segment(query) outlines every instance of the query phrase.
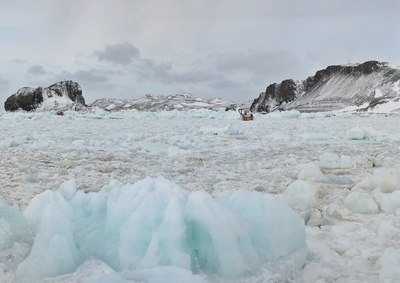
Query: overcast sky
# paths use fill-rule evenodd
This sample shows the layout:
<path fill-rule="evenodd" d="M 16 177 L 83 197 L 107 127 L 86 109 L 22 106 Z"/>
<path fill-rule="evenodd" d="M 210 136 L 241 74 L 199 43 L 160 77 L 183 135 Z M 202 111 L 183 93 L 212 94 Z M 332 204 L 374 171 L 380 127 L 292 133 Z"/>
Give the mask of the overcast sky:
<path fill-rule="evenodd" d="M 73 80 L 81 84 L 87 103 L 103 97 L 132 98 L 148 94 L 171 94 L 187 92 L 206 98 L 217 97 L 238 102 L 253 99 L 270 84 L 287 78 L 304 79 L 331 64 L 363 62 L 372 59 L 386 61 L 395 66 L 400 66 L 400 1 L 390 0 L 186 0 L 0 0 L 0 100 L 4 100 L 23 86 L 47 86 L 59 80 Z"/>

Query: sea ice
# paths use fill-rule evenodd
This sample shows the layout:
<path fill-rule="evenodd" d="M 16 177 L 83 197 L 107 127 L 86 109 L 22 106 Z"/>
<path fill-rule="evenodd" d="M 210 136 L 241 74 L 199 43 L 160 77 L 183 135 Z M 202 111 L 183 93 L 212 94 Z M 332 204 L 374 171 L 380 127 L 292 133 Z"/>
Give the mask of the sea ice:
<path fill-rule="evenodd" d="M 238 113 L 231 111 L 120 112 L 110 113 L 101 110 L 91 113 L 66 112 L 62 117 L 50 113 L 0 113 L 0 145 L 2 156 L 0 163 L 0 190 L 6 204 L 16 204 L 24 209 L 34 197 L 47 189 L 56 189 L 63 180 L 75 179 L 79 189 L 72 183 L 57 191 L 58 197 L 63 198 L 74 214 L 60 215 L 67 219 L 52 231 L 72 230 L 72 237 L 78 253 L 76 271 L 62 277 L 50 278 L 49 282 L 75 282 L 96 274 L 114 272 L 126 282 L 130 278 L 123 275 L 122 266 L 132 266 L 132 272 L 150 271 L 158 267 L 149 267 L 151 262 L 178 262 L 191 275 L 192 257 L 196 267 L 201 257 L 189 249 L 186 240 L 182 244 L 180 235 L 186 235 L 186 229 L 177 224 L 172 225 L 171 239 L 165 239 L 164 233 L 169 225 L 159 226 L 159 216 L 170 219 L 166 223 L 185 223 L 185 212 L 172 216 L 173 207 L 182 207 L 178 198 L 167 202 L 170 209 L 155 208 L 162 202 L 148 196 L 147 209 L 122 205 L 136 191 L 128 183 L 134 183 L 146 176 L 162 175 L 176 182 L 190 192 L 206 191 L 213 195 L 210 203 L 236 215 L 244 230 L 250 227 L 263 227 L 262 224 L 252 224 L 224 203 L 223 197 L 216 197 L 221 191 L 248 188 L 276 194 L 282 193 L 294 180 L 299 179 L 312 183 L 319 193 L 306 228 L 307 242 L 310 252 L 306 261 L 305 272 L 290 273 L 290 257 L 282 266 L 280 260 L 274 260 L 275 266 L 265 263 L 273 275 L 263 272 L 265 268 L 251 276 L 236 280 L 242 282 L 273 282 L 289 280 L 295 282 L 379 282 L 379 274 L 389 274 L 391 265 L 379 260 L 387 248 L 399 249 L 400 229 L 398 201 L 400 124 L 398 115 L 343 114 L 303 113 L 296 118 L 284 117 L 282 113 L 271 115 L 256 114 L 253 122 L 240 122 Z M 0 211 L 0 243 L 5 249 L 0 252 L 0 282 L 14 282 L 17 267 L 25 259 L 25 265 L 34 268 L 32 259 L 39 258 L 37 251 L 31 254 L 34 239 L 39 240 L 41 218 L 31 224 L 15 207 Z M 368 200 L 373 199 L 379 208 L 379 214 L 359 214 L 347 209 L 344 200 L 352 192 L 368 193 Z M 352 157 L 354 167 L 330 169 L 329 175 L 319 167 L 320 156 L 328 152 Z M 134 234 L 129 227 L 143 212 L 148 223 L 136 223 L 143 233 Z M 361 140 L 351 140 L 347 134 L 351 128 L 364 129 Z M 106 272 L 99 272 L 104 268 L 84 264 L 92 260 L 102 262 Z M 247 194 L 245 208 L 250 214 L 255 205 L 249 201 Z M 142 245 L 131 244 L 129 238 L 150 244 L 141 250 Z M 367 127 L 381 131 L 369 137 L 365 133 Z M 231 281 L 214 273 L 211 279 L 222 282 Z M 123 249 L 139 249 L 135 258 Z M 203 135 L 198 131 L 201 127 L 213 129 Z M 185 192 L 184 211 L 191 194 Z M 197 276 L 204 278 L 205 271 L 199 269 Z M 389 276 L 382 276 L 383 280 L 397 282 Z M 292 240 L 276 241 L 284 246 Z M 10 218 L 10 210 L 17 214 L 17 218 Z M 51 252 L 42 259 L 51 261 Z M 281 229 L 283 220 L 274 223 Z M 211 226 L 201 231 L 214 231 Z M 210 204 L 205 196 L 203 205 Z M 271 213 L 273 219 L 282 216 Z M 304 264 L 304 260 L 294 260 L 300 264 Z M 169 248 L 164 249 L 164 243 L 169 243 Z M 216 239 L 221 236 L 215 232 Z M 172 265 L 166 266 L 162 273 Z"/>

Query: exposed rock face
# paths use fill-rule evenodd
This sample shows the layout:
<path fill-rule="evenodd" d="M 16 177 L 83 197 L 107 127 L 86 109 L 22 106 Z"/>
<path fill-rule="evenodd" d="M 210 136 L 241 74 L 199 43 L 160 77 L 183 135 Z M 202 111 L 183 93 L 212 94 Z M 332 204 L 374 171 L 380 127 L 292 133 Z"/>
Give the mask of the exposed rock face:
<path fill-rule="evenodd" d="M 376 109 L 384 105 L 392 107 L 392 112 L 400 108 L 400 70 L 388 66 L 388 64 L 376 61 L 369 61 L 364 63 L 356 65 L 336 65 L 330 66 L 323 70 L 317 71 L 315 75 L 310 77 L 303 81 L 285 80 L 278 84 L 272 84 L 268 86 L 265 92 L 261 93 L 259 97 L 252 102 L 251 111 L 264 112 L 271 112 L 277 110 L 286 110 L 295 109 L 306 112 L 339 110 L 346 109 L 360 111 Z"/>
<path fill-rule="evenodd" d="M 71 81 L 62 81 L 45 88 L 40 87 L 34 88 L 25 87 L 20 89 L 6 100 L 4 106 L 6 111 L 16 111 L 20 109 L 27 111 L 42 110 L 62 110 L 76 104 L 81 105 L 85 105 L 85 100 L 82 94 L 82 90 L 78 83 Z"/>

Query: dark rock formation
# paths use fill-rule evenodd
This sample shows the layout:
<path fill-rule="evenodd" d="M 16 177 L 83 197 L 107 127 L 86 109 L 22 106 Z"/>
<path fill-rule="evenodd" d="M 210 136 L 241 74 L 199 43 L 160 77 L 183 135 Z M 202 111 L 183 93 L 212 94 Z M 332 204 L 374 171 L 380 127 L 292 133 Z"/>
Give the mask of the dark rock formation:
<path fill-rule="evenodd" d="M 268 86 L 265 92 L 261 93 L 253 102 L 251 106 L 251 111 L 264 112 L 269 112 L 277 110 L 286 110 L 295 109 L 306 112 L 317 111 L 327 111 L 336 110 L 351 106 L 363 110 L 368 110 L 380 104 L 400 99 L 400 94 L 397 90 L 400 77 L 400 70 L 389 67 L 387 63 L 375 61 L 368 61 L 364 63 L 355 65 L 337 65 L 329 66 L 325 69 L 317 71 L 315 75 L 308 77 L 305 81 L 284 80 L 279 84 L 275 83 Z"/>
<path fill-rule="evenodd" d="M 238 104 L 232 104 L 228 106 L 225 108 L 225 111 L 237 111 L 238 106 L 236 105 Z"/>
<path fill-rule="evenodd" d="M 7 98 L 4 105 L 6 111 L 16 111 L 21 109 L 27 111 L 32 111 L 43 108 L 43 110 L 57 110 L 58 108 L 67 107 L 70 105 L 75 104 L 85 105 L 85 101 L 82 95 L 82 90 L 78 83 L 71 81 L 62 81 L 45 88 L 40 87 L 34 88 L 25 87 L 20 89 L 14 94 Z"/>
<path fill-rule="evenodd" d="M 42 89 L 41 87 L 35 88 L 37 89 L 25 87 L 18 90 L 16 94 L 14 94 L 8 98 L 5 102 L 4 106 L 6 111 L 16 111 L 20 109 L 27 111 L 31 111 L 34 110 L 43 102 Z"/>

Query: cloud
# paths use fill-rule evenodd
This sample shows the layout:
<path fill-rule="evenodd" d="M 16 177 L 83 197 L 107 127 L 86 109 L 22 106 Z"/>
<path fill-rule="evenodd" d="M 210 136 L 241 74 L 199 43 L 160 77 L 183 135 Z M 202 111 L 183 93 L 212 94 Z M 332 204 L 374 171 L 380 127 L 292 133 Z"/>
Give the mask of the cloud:
<path fill-rule="evenodd" d="M 287 51 L 280 50 L 276 51 L 255 52 L 247 53 L 238 53 L 220 56 L 215 60 L 215 64 L 218 71 L 227 74 L 247 74 L 250 78 L 250 80 L 256 82 L 281 80 L 287 78 L 292 78 L 298 76 L 302 71 L 302 65 L 299 59 L 293 54 Z"/>
<path fill-rule="evenodd" d="M 19 59 L 14 59 L 13 62 L 19 64 L 23 64 L 27 63 L 27 60 Z"/>
<path fill-rule="evenodd" d="M 139 49 L 129 42 L 121 43 L 105 47 L 103 51 L 96 50 L 93 53 L 99 61 L 105 61 L 119 65 L 124 65 L 124 70 L 135 76 L 142 81 L 150 81 L 161 82 L 170 84 L 175 83 L 200 83 L 215 80 L 215 74 L 210 73 L 208 70 L 203 70 L 195 66 L 194 68 L 181 68 L 180 70 L 176 70 L 171 62 L 158 62 L 152 59 L 146 58 L 141 58 Z"/>
<path fill-rule="evenodd" d="M 31 66 L 28 70 L 28 73 L 34 75 L 43 75 L 47 74 L 47 73 L 43 66 L 39 65 L 35 65 Z"/>
<path fill-rule="evenodd" d="M 59 74 L 51 79 L 51 82 L 58 81 L 68 80 L 72 80 L 77 82 L 82 85 L 95 89 L 105 88 L 109 88 L 114 85 L 110 80 L 109 76 L 115 73 L 114 72 L 105 70 L 95 69 L 90 69 L 88 70 L 78 70 L 74 72 L 64 71 L 60 72 Z"/>
<path fill-rule="evenodd" d="M 111 45 L 107 45 L 102 51 L 98 50 L 94 51 L 94 55 L 96 56 L 99 61 L 103 61 L 110 62 L 116 64 L 125 65 L 130 63 L 136 58 L 140 58 L 140 53 L 139 49 L 129 42 L 124 42 L 119 44 Z"/>
<path fill-rule="evenodd" d="M 47 81 L 50 83 L 54 83 L 55 81 L 72 80 L 77 82 L 81 85 L 93 89 L 101 89 L 103 88 L 108 89 L 114 87 L 115 83 L 110 82 L 110 76 L 117 73 L 112 71 L 96 69 L 92 69 L 86 70 L 81 69 L 73 72 L 67 71 L 62 71 L 54 77 Z"/>
<path fill-rule="evenodd" d="M 195 67 L 191 69 L 185 69 L 178 71 L 174 70 L 172 63 L 157 63 L 150 59 L 140 59 L 138 62 L 137 74 L 139 75 L 142 80 L 158 81 L 170 84 L 173 83 L 200 83 L 212 81 L 216 79 L 216 75 L 211 70 L 201 69 L 199 67 Z"/>
<path fill-rule="evenodd" d="M 80 70 L 71 74 L 72 77 L 79 81 L 79 80 L 84 81 L 91 84 L 96 83 L 104 83 L 108 81 L 109 79 L 104 72 L 99 70 L 93 69 L 89 70 Z"/>

